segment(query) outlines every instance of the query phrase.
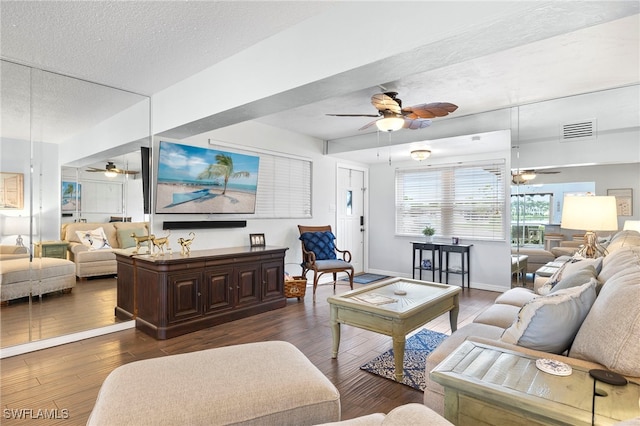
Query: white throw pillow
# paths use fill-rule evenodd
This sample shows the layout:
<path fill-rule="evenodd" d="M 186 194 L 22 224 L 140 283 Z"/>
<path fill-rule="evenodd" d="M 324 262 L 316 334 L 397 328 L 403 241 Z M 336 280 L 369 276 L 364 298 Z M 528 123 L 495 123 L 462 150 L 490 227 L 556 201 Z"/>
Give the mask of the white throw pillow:
<path fill-rule="evenodd" d="M 510 343 L 536 350 L 552 353 L 560 354 L 568 350 L 575 336 L 588 313 L 596 298 L 596 279 L 592 278 L 588 283 L 580 286 L 557 291 L 546 296 L 538 297 L 525 304 L 521 309 L 514 323 L 504 331 L 501 340 Z"/>
<path fill-rule="evenodd" d="M 109 243 L 103 228 L 100 227 L 93 230 L 81 231 L 75 231 L 81 243 L 89 248 L 89 250 L 110 249 L 111 247 Z"/>

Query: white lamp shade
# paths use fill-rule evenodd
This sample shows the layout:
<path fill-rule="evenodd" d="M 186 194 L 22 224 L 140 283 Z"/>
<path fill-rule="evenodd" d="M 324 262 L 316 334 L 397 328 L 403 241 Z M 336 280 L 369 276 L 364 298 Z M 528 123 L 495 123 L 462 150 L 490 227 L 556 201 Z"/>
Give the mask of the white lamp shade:
<path fill-rule="evenodd" d="M 634 230 L 640 232 L 640 220 L 626 220 L 624 224 L 623 230 Z"/>
<path fill-rule="evenodd" d="M 4 224 L 3 235 L 25 235 L 29 234 L 30 230 L 30 216 L 5 216 Z"/>
<path fill-rule="evenodd" d="M 611 196 L 568 196 L 564 198 L 562 213 L 561 228 L 570 229 L 592 231 L 614 231 L 618 229 L 617 210 L 615 197 Z"/>

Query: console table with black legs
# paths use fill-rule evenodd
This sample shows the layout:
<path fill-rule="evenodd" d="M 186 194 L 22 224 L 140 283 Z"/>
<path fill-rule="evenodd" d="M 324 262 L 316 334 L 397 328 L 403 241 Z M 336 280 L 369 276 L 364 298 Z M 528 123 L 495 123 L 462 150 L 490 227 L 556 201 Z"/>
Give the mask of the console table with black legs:
<path fill-rule="evenodd" d="M 470 288 L 470 249 L 473 245 L 443 243 L 433 242 L 429 243 L 425 242 L 411 242 L 413 249 L 412 278 L 422 280 L 422 271 L 431 271 L 431 281 L 442 283 L 442 276 L 444 271 L 445 279 L 444 283 L 448 284 L 449 280 L 449 274 L 456 274 L 461 275 L 462 285 L 463 290 L 465 286 L 465 276 L 467 283 L 467 288 Z M 461 257 L 461 269 L 452 269 L 449 265 L 450 253 L 460 253 Z M 431 257 L 431 264 L 430 268 L 423 267 L 423 261 Z M 424 252 L 429 251 L 431 256 L 425 257 Z M 418 271 L 418 277 L 416 277 L 416 271 Z M 438 272 L 436 281 L 436 270 Z"/>

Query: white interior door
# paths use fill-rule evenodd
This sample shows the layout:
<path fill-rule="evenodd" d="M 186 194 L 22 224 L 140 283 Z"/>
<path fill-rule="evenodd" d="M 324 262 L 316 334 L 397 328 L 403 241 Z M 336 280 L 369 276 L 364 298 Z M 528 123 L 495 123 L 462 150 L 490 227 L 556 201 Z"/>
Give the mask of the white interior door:
<path fill-rule="evenodd" d="M 338 248 L 349 250 L 352 255 L 352 263 L 355 274 L 364 272 L 364 258 L 365 254 L 364 243 L 365 230 L 364 203 L 364 194 L 365 190 L 364 175 L 364 171 L 338 167 L 337 216 L 337 240 Z"/>

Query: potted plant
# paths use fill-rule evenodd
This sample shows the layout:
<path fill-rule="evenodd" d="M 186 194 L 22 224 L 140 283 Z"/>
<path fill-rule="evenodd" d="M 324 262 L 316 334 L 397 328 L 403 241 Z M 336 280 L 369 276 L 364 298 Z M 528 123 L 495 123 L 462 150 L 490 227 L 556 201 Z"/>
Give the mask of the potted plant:
<path fill-rule="evenodd" d="M 428 242 L 432 242 L 433 238 L 433 236 L 435 233 L 435 228 L 434 228 L 429 225 L 427 225 L 422 231 L 423 234 L 425 235 L 427 243 Z"/>

